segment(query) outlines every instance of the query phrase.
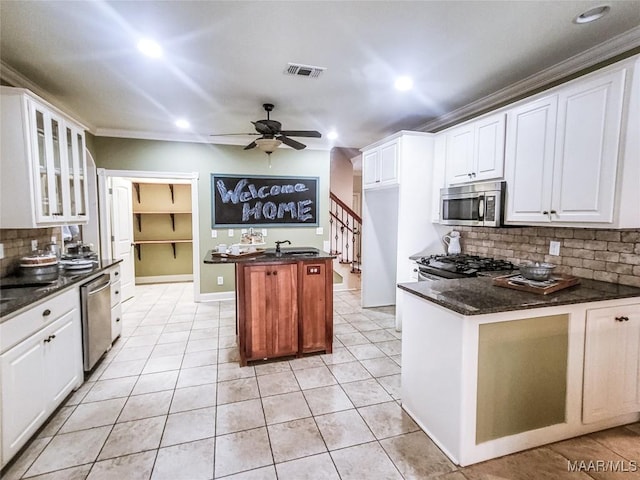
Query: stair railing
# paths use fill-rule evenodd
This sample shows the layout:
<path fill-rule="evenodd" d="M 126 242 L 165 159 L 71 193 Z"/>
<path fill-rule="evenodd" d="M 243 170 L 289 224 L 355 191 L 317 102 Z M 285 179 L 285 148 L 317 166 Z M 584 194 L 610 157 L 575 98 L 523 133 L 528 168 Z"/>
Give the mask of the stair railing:
<path fill-rule="evenodd" d="M 360 216 L 341 200 L 332 192 L 330 192 L 330 247 L 331 253 L 337 256 L 340 263 L 350 264 L 352 273 L 361 273 L 361 244 L 362 220 Z"/>

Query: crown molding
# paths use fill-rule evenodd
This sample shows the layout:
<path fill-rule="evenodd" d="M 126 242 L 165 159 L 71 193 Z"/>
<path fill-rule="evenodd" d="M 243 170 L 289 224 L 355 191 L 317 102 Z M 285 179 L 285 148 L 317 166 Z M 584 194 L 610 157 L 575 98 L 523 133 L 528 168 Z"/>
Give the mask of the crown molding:
<path fill-rule="evenodd" d="M 1 60 L 0 61 L 0 78 L 7 83 L 14 87 L 27 89 L 43 99 L 51 106 L 63 113 L 81 125 L 86 130 L 93 132 L 95 126 L 88 122 L 83 117 L 79 115 L 65 103 L 49 92 L 33 82 L 29 79 Z"/>
<path fill-rule="evenodd" d="M 433 132 L 443 129 L 498 105 L 506 103 L 513 99 L 548 85 L 614 57 L 625 53 L 640 46 L 640 27 L 635 27 L 626 32 L 591 48 L 572 57 L 502 89 L 453 111 L 449 112 L 416 128 L 418 130 L 429 132 Z"/>

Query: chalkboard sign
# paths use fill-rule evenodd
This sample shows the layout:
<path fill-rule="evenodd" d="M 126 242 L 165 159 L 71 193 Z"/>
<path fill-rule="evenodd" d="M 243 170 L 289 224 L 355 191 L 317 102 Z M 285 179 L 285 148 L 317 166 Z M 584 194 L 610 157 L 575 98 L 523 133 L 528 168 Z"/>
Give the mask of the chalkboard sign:
<path fill-rule="evenodd" d="M 243 227 L 255 225 L 284 226 L 288 227 L 299 226 L 318 226 L 318 177 L 290 177 L 268 176 L 242 176 L 211 174 L 212 222 L 212 228 L 231 227 Z"/>

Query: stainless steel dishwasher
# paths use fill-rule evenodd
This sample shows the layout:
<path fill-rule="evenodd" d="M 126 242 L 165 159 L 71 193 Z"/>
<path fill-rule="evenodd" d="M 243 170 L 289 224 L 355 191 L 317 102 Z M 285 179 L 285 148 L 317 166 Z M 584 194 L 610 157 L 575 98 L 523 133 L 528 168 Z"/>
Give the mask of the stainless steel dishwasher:
<path fill-rule="evenodd" d="M 110 275 L 104 274 L 81 286 L 83 351 L 84 371 L 90 371 L 101 357 L 111 347 L 111 308 Z"/>

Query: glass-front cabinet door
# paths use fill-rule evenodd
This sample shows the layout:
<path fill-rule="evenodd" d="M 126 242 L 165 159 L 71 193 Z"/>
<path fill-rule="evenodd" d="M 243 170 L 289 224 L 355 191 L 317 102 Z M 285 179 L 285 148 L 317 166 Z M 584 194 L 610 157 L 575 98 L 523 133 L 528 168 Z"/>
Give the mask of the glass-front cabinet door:
<path fill-rule="evenodd" d="M 81 128 L 57 116 L 35 101 L 29 101 L 31 120 L 35 135 L 32 142 L 34 173 L 34 186 L 37 208 L 36 217 L 39 224 L 85 223 L 87 219 L 86 210 L 87 201 L 85 145 L 84 132 Z"/>
<path fill-rule="evenodd" d="M 69 204 L 68 213 L 71 219 L 75 219 L 81 221 L 86 219 L 87 192 L 85 186 L 86 164 L 84 134 L 81 130 L 71 125 L 67 124 L 65 127 L 66 137 L 66 144 L 68 171 Z"/>
<path fill-rule="evenodd" d="M 84 126 L 28 90 L 0 85 L 0 154 L 0 164 L 3 172 L 11 170 L 11 175 L 0 175 L 0 206 L 1 228 L 32 228 L 84 224 L 88 223 L 88 190 Z"/>
<path fill-rule="evenodd" d="M 48 110 L 34 102 L 30 102 L 31 119 L 35 134 L 32 145 L 35 174 L 35 188 L 37 208 L 36 217 L 38 222 L 51 223 L 63 221 L 65 215 L 64 206 L 65 202 L 63 192 L 64 184 L 63 180 L 67 173 L 65 163 L 66 153 L 63 149 L 63 142 L 61 137 L 62 129 L 62 121 L 51 114 Z"/>

